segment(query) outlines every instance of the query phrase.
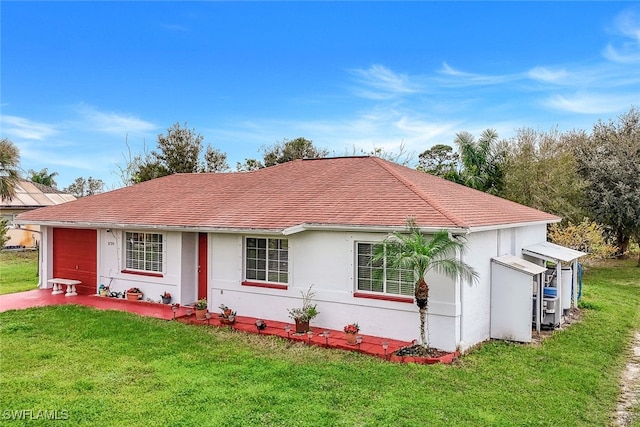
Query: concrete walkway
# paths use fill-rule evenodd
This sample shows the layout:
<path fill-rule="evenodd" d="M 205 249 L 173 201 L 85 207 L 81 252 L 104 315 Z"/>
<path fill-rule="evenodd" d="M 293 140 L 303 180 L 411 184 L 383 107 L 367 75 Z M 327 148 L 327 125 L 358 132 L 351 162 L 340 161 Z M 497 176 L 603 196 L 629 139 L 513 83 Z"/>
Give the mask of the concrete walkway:
<path fill-rule="evenodd" d="M 180 306 L 174 314 L 171 305 L 139 301 L 131 301 L 94 295 L 81 295 L 70 297 L 63 295 L 52 295 L 51 290 L 39 289 L 30 291 L 0 295 L 0 312 L 11 310 L 53 305 L 74 304 L 93 307 L 103 310 L 116 310 L 129 312 L 144 316 L 167 320 L 174 319 L 186 323 L 207 326 L 226 327 L 249 333 L 278 336 L 285 339 L 303 342 L 313 345 L 352 351 L 356 351 L 374 356 L 388 359 L 390 354 L 397 349 L 413 344 L 409 342 L 368 335 L 362 335 L 362 343 L 358 345 L 348 345 L 345 340 L 343 330 L 330 330 L 312 327 L 313 334 L 295 334 L 295 324 L 263 319 L 267 326 L 264 330 L 257 330 L 255 317 L 237 316 L 236 321 L 233 325 L 222 325 L 218 317 L 218 313 L 212 313 L 209 321 L 196 321 L 193 307 Z M 286 324 L 292 328 L 288 333 L 285 328 Z M 384 342 L 387 346 L 386 351 L 383 347 Z"/>

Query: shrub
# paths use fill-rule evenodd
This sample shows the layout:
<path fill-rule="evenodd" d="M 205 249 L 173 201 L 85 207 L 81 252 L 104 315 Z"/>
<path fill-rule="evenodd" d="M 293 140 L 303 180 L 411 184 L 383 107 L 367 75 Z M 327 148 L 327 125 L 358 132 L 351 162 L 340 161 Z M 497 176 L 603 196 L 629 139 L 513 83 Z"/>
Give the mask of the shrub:
<path fill-rule="evenodd" d="M 550 227 L 549 234 L 550 241 L 557 244 L 588 253 L 587 259 L 600 259 L 613 258 L 617 252 L 617 248 L 608 244 L 605 239 L 603 227 L 595 222 L 591 221 L 586 217 L 580 224 L 574 224 L 570 222 L 564 228 L 558 224 L 554 224 Z"/>

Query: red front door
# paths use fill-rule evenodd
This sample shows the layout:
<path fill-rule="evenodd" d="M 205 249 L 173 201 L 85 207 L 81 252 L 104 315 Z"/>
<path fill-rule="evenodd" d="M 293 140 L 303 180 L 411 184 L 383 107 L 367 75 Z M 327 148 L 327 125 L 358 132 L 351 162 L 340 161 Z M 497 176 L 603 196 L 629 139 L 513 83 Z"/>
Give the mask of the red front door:
<path fill-rule="evenodd" d="M 53 277 L 80 280 L 83 282 L 76 287 L 78 293 L 87 295 L 96 293 L 97 288 L 97 231 L 88 229 L 53 228 Z"/>
<path fill-rule="evenodd" d="M 208 235 L 205 233 L 199 233 L 198 246 L 198 299 L 207 298 L 208 258 L 207 253 L 208 255 L 207 247 L 208 249 Z"/>

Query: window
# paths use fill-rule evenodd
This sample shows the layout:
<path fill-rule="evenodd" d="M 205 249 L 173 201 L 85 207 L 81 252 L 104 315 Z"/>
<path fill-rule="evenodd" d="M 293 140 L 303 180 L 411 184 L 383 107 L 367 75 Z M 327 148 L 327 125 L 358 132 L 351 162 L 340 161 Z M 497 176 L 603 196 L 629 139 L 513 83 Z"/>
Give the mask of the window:
<path fill-rule="evenodd" d="M 357 287 L 358 291 L 374 292 L 399 295 L 413 296 L 415 281 L 413 271 L 405 269 L 398 269 L 388 268 L 384 261 L 372 263 L 375 245 L 371 243 L 357 243 Z"/>
<path fill-rule="evenodd" d="M 288 283 L 288 239 L 254 238 L 246 238 L 246 279 L 282 283 Z"/>
<path fill-rule="evenodd" d="M 125 239 L 126 243 L 125 248 L 126 269 L 150 272 L 163 272 L 164 248 L 164 239 L 162 234 L 137 232 L 125 232 Z"/>

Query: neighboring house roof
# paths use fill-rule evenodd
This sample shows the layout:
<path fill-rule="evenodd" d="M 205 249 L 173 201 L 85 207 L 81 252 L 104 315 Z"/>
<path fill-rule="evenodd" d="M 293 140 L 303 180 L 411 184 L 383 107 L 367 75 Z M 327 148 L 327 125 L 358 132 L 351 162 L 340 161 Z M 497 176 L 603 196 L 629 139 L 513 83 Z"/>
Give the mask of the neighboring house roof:
<path fill-rule="evenodd" d="M 299 160 L 249 172 L 176 174 L 108 192 L 79 199 L 73 202 L 26 213 L 19 216 L 18 220 L 47 224 L 81 223 L 87 225 L 191 228 L 205 230 L 216 229 L 282 231 L 308 226 L 335 226 L 351 228 L 404 227 L 408 217 L 414 217 L 418 226 L 434 228 L 471 228 L 526 223 L 546 223 L 560 221 L 558 217 L 375 157 L 343 157 L 319 159 Z"/>
<path fill-rule="evenodd" d="M 72 195 L 61 191 L 55 188 L 25 180 L 20 180 L 15 187 L 15 196 L 10 200 L 4 200 L 0 201 L 0 209 L 23 210 L 35 209 L 46 206 L 50 206 L 65 203 L 77 199 Z"/>

